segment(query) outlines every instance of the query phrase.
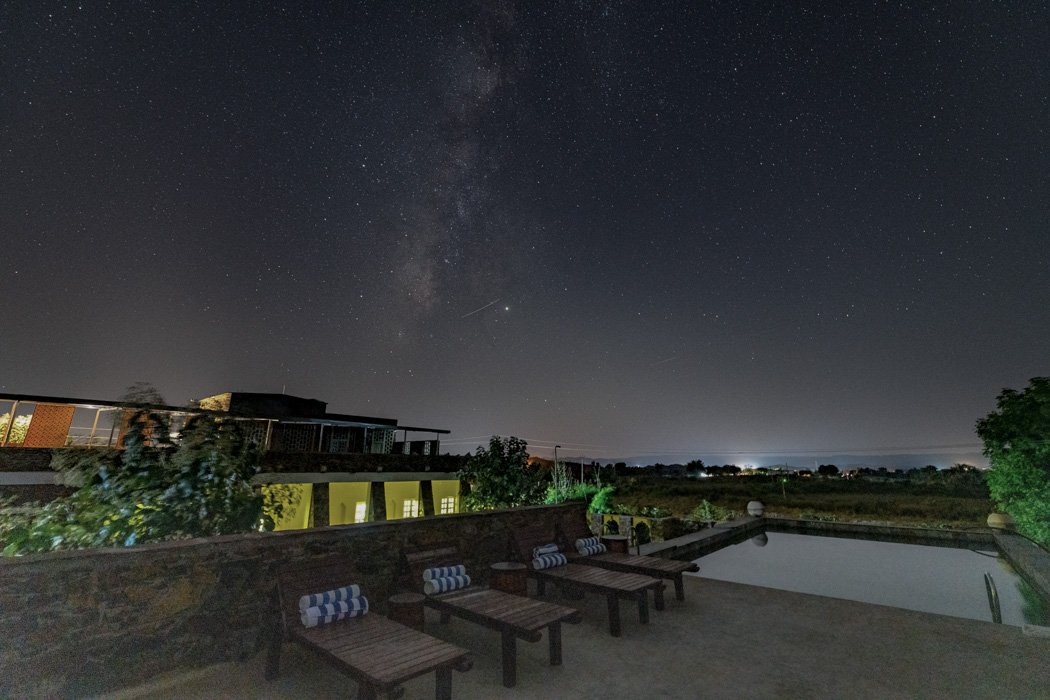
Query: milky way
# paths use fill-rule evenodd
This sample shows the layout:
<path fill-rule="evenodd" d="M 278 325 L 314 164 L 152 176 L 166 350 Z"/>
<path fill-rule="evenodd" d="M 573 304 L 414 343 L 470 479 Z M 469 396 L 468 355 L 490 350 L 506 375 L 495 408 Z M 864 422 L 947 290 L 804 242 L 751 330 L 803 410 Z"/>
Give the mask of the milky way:
<path fill-rule="evenodd" d="M 452 429 L 451 450 L 470 450 L 493 433 L 525 436 L 540 454 L 556 443 L 595 458 L 662 455 L 663 461 L 809 459 L 806 454 L 908 452 L 943 461 L 977 459 L 973 423 L 992 409 L 998 390 L 1050 372 L 1050 197 L 1050 9 L 1038 3 L 735 5 L 591 2 L 358 3 L 321 0 L 309 3 L 4 3 L 0 8 L 0 292 L 5 318 L 0 338 L 0 391 L 114 399 L 132 381 L 152 381 L 173 403 L 226 390 L 281 391 L 327 400 L 333 409 Z"/>

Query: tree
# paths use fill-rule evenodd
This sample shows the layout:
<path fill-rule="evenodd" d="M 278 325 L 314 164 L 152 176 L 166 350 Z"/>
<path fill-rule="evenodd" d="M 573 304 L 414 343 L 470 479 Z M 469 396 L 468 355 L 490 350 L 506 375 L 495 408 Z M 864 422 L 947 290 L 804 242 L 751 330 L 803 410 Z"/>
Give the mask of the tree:
<path fill-rule="evenodd" d="M 274 519 L 263 511 L 268 504 L 251 480 L 260 470 L 260 450 L 245 438 L 237 422 L 204 415 L 191 418 L 180 433 L 178 443 L 171 439 L 164 415 L 137 412 L 131 419 L 122 450 L 71 450 L 62 452 L 56 460 L 60 482 L 79 488 L 71 496 L 60 498 L 41 507 L 9 509 L 0 516 L 0 537 L 5 555 L 70 548 L 116 546 L 163 540 L 222 535 L 274 529 Z M 280 506 L 270 509 L 279 518 Z"/>
<path fill-rule="evenodd" d="M 831 464 L 825 465 L 818 465 L 818 473 L 822 476 L 827 477 L 831 477 L 835 476 L 839 473 L 839 469 L 835 465 Z"/>
<path fill-rule="evenodd" d="M 698 475 L 705 472 L 705 466 L 702 460 L 697 459 L 689 461 L 685 466 L 688 475 Z"/>
<path fill-rule="evenodd" d="M 1028 388 L 1020 392 L 1010 389 L 1003 389 L 997 398 L 997 410 L 977 422 L 975 430 L 984 443 L 983 453 L 989 458 L 991 468 L 986 477 L 992 498 L 1001 509 L 1013 517 L 1020 532 L 1041 543 L 1050 543 L 1050 377 L 1031 378 Z"/>
<path fill-rule="evenodd" d="M 530 469 L 528 463 L 527 442 L 515 437 L 503 438 L 497 435 L 491 437 L 488 450 L 480 446 L 460 473 L 460 478 L 469 484 L 470 492 L 464 499 L 464 505 L 470 510 L 483 510 L 513 507 L 541 502 L 544 490 L 539 469 Z"/>
<path fill-rule="evenodd" d="M 153 385 L 149 382 L 139 381 L 127 387 L 119 399 L 121 402 L 132 405 L 145 406 L 157 406 L 166 404 L 165 399 Z"/>

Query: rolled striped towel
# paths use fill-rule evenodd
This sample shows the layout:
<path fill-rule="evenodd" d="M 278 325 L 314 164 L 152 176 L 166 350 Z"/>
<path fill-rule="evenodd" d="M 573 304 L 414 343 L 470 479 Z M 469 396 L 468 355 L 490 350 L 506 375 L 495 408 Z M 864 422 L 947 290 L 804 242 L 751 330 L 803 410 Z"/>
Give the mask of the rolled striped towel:
<path fill-rule="evenodd" d="M 577 550 L 581 550 L 585 547 L 592 547 L 601 544 L 600 537 L 590 537 L 588 538 L 583 538 L 575 540 L 575 546 Z"/>
<path fill-rule="evenodd" d="M 368 612 L 369 606 L 367 599 L 363 597 L 354 597 L 347 600 L 310 607 L 301 612 L 301 622 L 306 627 L 315 627 L 322 624 L 326 624 L 347 618 L 363 615 Z"/>
<path fill-rule="evenodd" d="M 551 543 L 534 548 L 533 553 L 534 558 L 538 558 L 542 555 L 547 554 L 557 553 L 559 550 L 558 544 Z"/>
<path fill-rule="evenodd" d="M 427 569 L 423 572 L 423 580 L 428 581 L 439 578 L 443 578 L 457 576 L 462 576 L 466 574 L 464 565 L 457 565 L 446 567 L 439 567 Z"/>
<path fill-rule="evenodd" d="M 424 594 L 431 595 L 438 593 L 442 593 L 467 587 L 471 584 L 471 579 L 467 574 L 428 579 L 424 584 Z"/>
<path fill-rule="evenodd" d="M 606 552 L 606 546 L 600 543 L 599 544 L 590 546 L 578 547 L 578 552 L 584 556 L 590 556 L 592 555 Z"/>
<path fill-rule="evenodd" d="M 310 608 L 340 601 L 345 601 L 355 598 L 360 597 L 360 587 L 355 584 L 348 586 L 321 593 L 306 595 L 300 598 L 299 605 L 300 612 L 302 612 Z"/>
<path fill-rule="evenodd" d="M 555 552 L 555 553 L 543 554 L 533 559 L 533 569 L 538 570 L 563 565 L 567 563 L 567 559 L 563 553 Z"/>

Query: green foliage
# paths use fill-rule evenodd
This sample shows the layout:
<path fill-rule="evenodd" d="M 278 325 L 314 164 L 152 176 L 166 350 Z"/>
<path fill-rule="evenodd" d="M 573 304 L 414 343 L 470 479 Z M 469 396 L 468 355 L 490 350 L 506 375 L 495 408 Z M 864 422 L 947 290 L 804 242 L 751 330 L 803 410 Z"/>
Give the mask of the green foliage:
<path fill-rule="evenodd" d="M 578 482 L 574 482 L 557 491 L 553 485 L 547 488 L 543 502 L 546 504 L 553 504 L 576 501 L 589 501 L 599 490 L 598 486 L 593 484 L 581 484 Z"/>
<path fill-rule="evenodd" d="M 703 499 L 701 503 L 696 507 L 692 513 L 692 518 L 695 520 L 715 520 L 712 506 L 707 499 Z"/>
<path fill-rule="evenodd" d="M 636 514 L 642 517 L 655 518 L 661 518 L 670 517 L 673 515 L 672 511 L 661 506 L 653 505 L 645 505 L 638 509 Z"/>
<path fill-rule="evenodd" d="M 174 539 L 211 536 L 273 529 L 273 518 L 263 513 L 264 498 L 250 482 L 259 470 L 259 449 L 246 439 L 236 422 L 197 417 L 187 422 L 176 445 L 170 440 L 167 422 L 162 415 L 139 413 L 132 418 L 124 440 L 125 450 L 69 450 L 56 457 L 60 483 L 80 487 L 71 496 L 60 498 L 46 505 L 0 509 L 0 544 L 5 555 L 87 547 L 117 546 Z"/>
<path fill-rule="evenodd" d="M 614 486 L 606 486 L 597 491 L 594 495 L 588 507 L 588 511 L 594 513 L 609 513 L 612 506 L 612 502 L 611 497 L 615 490 Z"/>
<path fill-rule="evenodd" d="M 505 508 L 541 503 L 544 492 L 540 470 L 528 466 L 527 442 L 515 437 L 503 438 L 499 436 L 492 436 L 487 450 L 480 446 L 460 473 L 460 478 L 469 484 L 470 492 L 462 501 L 466 509 L 475 511 Z"/>
<path fill-rule="evenodd" d="M 691 512 L 691 519 L 699 521 L 716 521 L 720 522 L 732 519 L 734 515 L 733 511 L 710 503 L 706 498 Z"/>
<path fill-rule="evenodd" d="M 31 415 L 21 415 L 16 417 L 14 423 L 11 427 L 7 440 L 8 444 L 20 444 L 24 442 L 32 417 Z M 4 413 L 0 418 L 0 439 L 2 439 L 3 435 L 11 421 L 11 413 Z"/>
<path fill-rule="evenodd" d="M 978 422 L 975 430 L 984 443 L 984 454 L 989 458 L 991 469 L 986 476 L 992 499 L 1016 521 L 1018 531 L 1043 544 L 1050 543 L 1050 377 L 1038 377 L 1030 380 L 1028 388 L 1021 392 L 1005 388 L 997 398 L 997 410 Z"/>
<path fill-rule="evenodd" d="M 572 482 L 568 470 L 563 462 L 559 461 L 554 464 L 551 474 L 552 483 L 547 489 L 543 500 L 544 504 L 557 504 L 572 501 L 589 501 L 593 495 L 599 491 L 599 485 L 576 482 Z"/>

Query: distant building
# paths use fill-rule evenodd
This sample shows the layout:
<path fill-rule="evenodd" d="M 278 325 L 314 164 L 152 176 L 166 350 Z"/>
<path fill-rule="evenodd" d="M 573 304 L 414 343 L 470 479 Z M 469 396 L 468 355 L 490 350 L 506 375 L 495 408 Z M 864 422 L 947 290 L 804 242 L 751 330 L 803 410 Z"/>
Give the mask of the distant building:
<path fill-rule="evenodd" d="M 277 529 L 288 529 L 460 512 L 458 475 L 462 459 L 440 454 L 440 436 L 451 432 L 445 429 L 402 426 L 395 419 L 328 413 L 326 402 L 283 394 L 230 392 L 207 397 L 189 407 L 132 405 L 125 402 L 18 394 L 0 394 L 0 496 L 12 494 L 24 499 L 48 501 L 67 490 L 56 485 L 50 466 L 51 448 L 121 447 L 133 414 L 143 409 L 166 415 L 174 438 L 191 415 L 226 414 L 245 423 L 249 435 L 265 449 L 259 483 L 270 483 L 286 502 L 286 515 Z M 433 436 L 425 439 L 409 439 L 421 433 Z"/>
<path fill-rule="evenodd" d="M 151 412 L 166 414 L 175 433 L 190 415 L 212 412 L 225 413 L 250 424 L 249 432 L 267 451 L 284 452 L 399 454 L 439 454 L 440 434 L 449 434 L 443 429 L 402 426 L 394 419 L 328 413 L 326 402 L 283 394 L 229 392 L 201 399 L 195 407 L 149 406 Z M 125 402 L 15 394 L 0 394 L 0 405 L 9 404 L 0 415 L 0 448 L 21 447 L 120 447 L 131 416 L 143 408 Z M 409 433 L 433 433 L 433 439 L 409 440 Z"/>

